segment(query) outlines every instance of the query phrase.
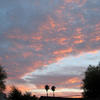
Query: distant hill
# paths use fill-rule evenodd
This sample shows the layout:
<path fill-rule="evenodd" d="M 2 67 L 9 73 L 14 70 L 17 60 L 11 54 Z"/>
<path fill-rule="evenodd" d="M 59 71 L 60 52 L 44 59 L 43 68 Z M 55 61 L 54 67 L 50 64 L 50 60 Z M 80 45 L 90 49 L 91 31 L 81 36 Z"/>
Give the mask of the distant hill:
<path fill-rule="evenodd" d="M 69 98 L 57 97 L 51 97 L 41 96 L 39 100 L 83 100 L 83 98 Z"/>

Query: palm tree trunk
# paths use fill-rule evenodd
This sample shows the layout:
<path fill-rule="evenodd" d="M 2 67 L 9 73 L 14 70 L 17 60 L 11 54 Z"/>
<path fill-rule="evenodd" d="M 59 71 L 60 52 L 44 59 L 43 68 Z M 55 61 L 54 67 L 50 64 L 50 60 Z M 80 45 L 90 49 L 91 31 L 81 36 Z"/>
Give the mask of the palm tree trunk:
<path fill-rule="evenodd" d="M 47 98 L 48 96 L 48 90 L 47 92 Z"/>
<path fill-rule="evenodd" d="M 55 97 L 54 90 L 53 92 L 53 97 Z"/>

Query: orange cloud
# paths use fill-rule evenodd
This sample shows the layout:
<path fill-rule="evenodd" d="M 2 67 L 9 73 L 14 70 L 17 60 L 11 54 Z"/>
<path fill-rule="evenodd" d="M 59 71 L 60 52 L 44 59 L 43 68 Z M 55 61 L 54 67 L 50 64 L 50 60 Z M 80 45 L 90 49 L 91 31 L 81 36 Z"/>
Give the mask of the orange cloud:
<path fill-rule="evenodd" d="M 43 50 L 42 49 L 43 45 L 41 44 L 33 44 L 29 45 L 29 48 L 33 48 L 34 49 L 37 51 Z"/>
<path fill-rule="evenodd" d="M 55 28 L 56 26 L 55 22 L 52 17 L 49 16 L 48 19 L 50 24 L 52 28 Z"/>
<path fill-rule="evenodd" d="M 90 51 L 87 53 L 95 54 L 99 51 L 97 50 L 92 50 L 94 51 Z"/>
<path fill-rule="evenodd" d="M 34 54 L 31 52 L 25 52 L 21 55 L 25 58 L 32 56 Z"/>
<path fill-rule="evenodd" d="M 71 84 L 81 82 L 81 80 L 77 77 L 73 77 L 75 78 L 72 78 L 66 81 L 67 84 Z"/>
<path fill-rule="evenodd" d="M 100 36 L 96 36 L 96 41 L 100 41 Z"/>
<path fill-rule="evenodd" d="M 65 41 L 68 39 L 64 38 L 60 38 L 58 41 L 59 44 L 64 45 L 67 43 Z"/>
<path fill-rule="evenodd" d="M 61 54 L 63 55 L 64 54 L 71 53 L 72 52 L 72 48 L 67 48 L 69 49 L 63 50 L 56 51 L 52 54 L 58 55 Z"/>
<path fill-rule="evenodd" d="M 42 38 L 42 36 L 32 36 L 31 38 L 34 40 L 41 40 Z"/>
<path fill-rule="evenodd" d="M 83 42 L 83 40 L 77 40 L 73 42 L 76 44 L 84 43 Z"/>
<path fill-rule="evenodd" d="M 78 3 L 81 1 L 79 0 L 64 0 L 65 3 L 74 3 L 72 2 Z"/>

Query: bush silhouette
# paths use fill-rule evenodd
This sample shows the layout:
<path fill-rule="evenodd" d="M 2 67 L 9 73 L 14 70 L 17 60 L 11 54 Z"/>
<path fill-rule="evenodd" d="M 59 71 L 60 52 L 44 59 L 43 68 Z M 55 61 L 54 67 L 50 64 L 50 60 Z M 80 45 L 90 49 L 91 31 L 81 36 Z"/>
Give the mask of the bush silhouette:
<path fill-rule="evenodd" d="M 9 94 L 8 96 L 8 100 L 37 100 L 38 98 L 34 95 L 32 96 L 30 92 L 26 92 L 25 94 L 22 94 L 20 90 L 19 91 L 16 87 L 12 87 L 12 89 Z"/>
<path fill-rule="evenodd" d="M 37 100 L 38 98 L 34 95 L 33 97 L 30 92 L 27 92 L 23 95 L 22 100 Z"/>
<path fill-rule="evenodd" d="M 9 94 L 8 97 L 9 100 L 22 100 L 22 95 L 21 91 L 19 91 L 16 87 L 12 87 L 12 89 Z"/>

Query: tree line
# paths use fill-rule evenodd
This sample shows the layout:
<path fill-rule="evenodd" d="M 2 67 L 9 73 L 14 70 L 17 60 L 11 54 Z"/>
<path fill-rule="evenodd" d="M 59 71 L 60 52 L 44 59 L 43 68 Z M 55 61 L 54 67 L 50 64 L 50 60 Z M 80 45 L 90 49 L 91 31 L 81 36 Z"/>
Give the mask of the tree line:
<path fill-rule="evenodd" d="M 8 96 L 8 100 L 38 100 L 38 98 L 34 95 L 33 95 L 29 92 L 27 92 L 23 94 L 22 93 L 22 92 L 15 87 L 12 87 L 12 89 L 9 94 Z"/>
<path fill-rule="evenodd" d="M 83 94 L 82 92 L 83 98 L 84 98 L 92 100 L 99 100 L 100 98 L 100 62 L 97 66 L 89 65 L 86 70 L 84 74 L 84 77 L 82 81 L 82 87 L 81 87 L 83 90 Z M 36 96 L 32 96 L 31 93 L 27 92 L 24 94 L 20 93 L 22 92 L 17 89 L 18 88 L 13 87 L 8 96 L 8 99 L 11 100 L 37 100 L 37 97 Z M 0 66 L 0 93 L 2 93 L 5 89 L 6 88 L 5 84 L 5 80 L 7 77 L 7 75 L 5 71 L 1 65 Z M 45 89 L 48 97 L 48 91 L 50 87 L 47 85 L 45 85 Z M 53 96 L 55 96 L 54 92 L 55 92 L 56 87 L 54 86 L 52 86 L 51 89 L 53 92 Z"/>

